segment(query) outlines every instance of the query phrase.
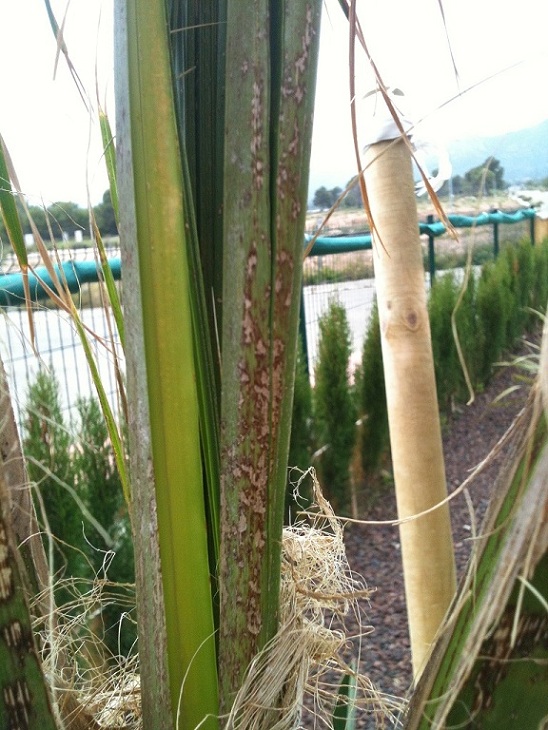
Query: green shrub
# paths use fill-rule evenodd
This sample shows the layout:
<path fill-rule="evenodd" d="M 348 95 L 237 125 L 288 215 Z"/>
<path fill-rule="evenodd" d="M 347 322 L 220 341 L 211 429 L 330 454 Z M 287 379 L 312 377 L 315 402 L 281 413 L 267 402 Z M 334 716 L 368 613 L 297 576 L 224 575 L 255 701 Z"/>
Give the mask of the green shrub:
<path fill-rule="evenodd" d="M 460 372 L 460 366 L 451 323 L 451 316 L 457 302 L 458 290 L 453 273 L 449 273 L 437 277 L 431 290 L 428 305 L 438 401 L 441 410 L 448 412 L 458 387 Z"/>
<path fill-rule="evenodd" d="M 79 547 L 82 543 L 82 516 L 73 495 L 78 493 L 71 467 L 71 436 L 63 418 L 58 379 L 45 369 L 40 369 L 28 391 L 23 428 L 23 449 L 26 457 L 29 477 L 39 493 L 36 497 L 36 507 L 39 520 L 43 525 L 44 510 L 55 545 L 53 568 L 56 576 L 81 576 L 85 570 L 85 558 Z"/>
<path fill-rule="evenodd" d="M 518 246 L 504 247 L 498 259 L 487 263 L 479 277 L 471 276 L 455 316 L 460 345 L 470 380 L 474 387 L 483 387 L 491 377 L 493 366 L 535 320 L 528 312 L 528 307 L 545 312 L 548 296 L 548 242 L 532 247 L 528 241 Z M 374 306 L 362 353 L 362 362 L 356 373 L 356 398 L 359 404 L 359 415 L 364 417 L 360 437 L 360 451 L 363 470 L 367 476 L 376 470 L 389 445 L 378 311 Z M 452 274 L 437 277 L 430 294 L 429 309 L 438 396 L 441 411 L 449 409 L 453 401 L 468 398 L 468 392 L 452 329 L 451 318 L 460 295 L 460 289 Z M 325 422 L 330 408 L 337 422 L 328 428 L 344 428 L 343 420 L 335 416 L 346 413 L 342 405 L 322 405 L 320 443 L 331 443 Z M 333 321 L 321 326 L 322 339 L 344 340 L 341 326 L 332 314 Z M 329 354 L 323 342 L 322 367 L 326 371 L 337 369 L 337 358 Z M 321 464 L 326 484 L 335 479 L 327 458 L 329 450 Z M 317 369 L 316 405 L 320 409 L 320 391 L 326 387 Z M 347 360 L 338 370 L 346 372 Z M 341 466 L 338 473 L 344 473 Z"/>
<path fill-rule="evenodd" d="M 294 388 L 294 394 L 288 464 L 290 471 L 290 482 L 292 482 L 295 476 L 291 474 L 291 469 L 295 468 L 301 471 L 305 471 L 311 466 L 314 447 L 313 426 L 313 414 L 312 391 L 310 380 L 305 364 L 304 352 L 301 337 L 299 337 Z M 295 504 L 292 495 L 292 487 L 290 483 L 286 503 L 286 508 L 293 508 Z M 310 494 L 301 494 L 303 501 L 308 501 Z"/>
<path fill-rule="evenodd" d="M 520 273 L 519 268 L 518 251 L 516 246 L 509 246 L 504 249 L 503 253 L 496 263 L 496 268 L 500 270 L 503 277 L 503 284 L 506 298 L 507 314 L 506 338 L 505 347 L 512 347 L 524 330 L 527 317 L 525 310 L 520 301 L 521 287 L 519 279 Z"/>
<path fill-rule="evenodd" d="M 548 297 L 548 240 L 541 244 L 537 244 L 533 249 L 533 268 L 534 272 L 533 283 L 534 294 L 532 307 L 544 313 L 546 309 Z"/>
<path fill-rule="evenodd" d="M 378 467 L 381 459 L 389 446 L 389 435 L 387 409 L 378 307 L 375 301 L 363 346 L 361 363 L 356 372 L 356 389 L 358 396 L 361 422 L 360 435 L 360 451 L 362 468 L 366 477 L 370 476 Z"/>
<path fill-rule="evenodd" d="M 477 292 L 477 278 L 472 272 L 455 317 L 458 336 L 469 379 L 473 386 L 481 385 L 479 378 L 479 371 L 483 346 L 482 333 L 478 325 L 477 306 L 476 296 Z M 461 364 L 459 370 L 459 383 L 456 395 L 459 400 L 467 400 L 469 396 L 469 391 Z"/>
<path fill-rule="evenodd" d="M 441 411 L 449 413 L 454 400 L 463 400 L 469 397 L 465 374 L 459 356 L 452 325 L 453 312 L 461 299 L 455 314 L 455 320 L 458 338 L 468 377 L 472 384 L 477 385 L 479 372 L 481 366 L 482 336 L 477 324 L 476 301 L 476 279 L 471 273 L 465 290 L 461 297 L 461 287 L 456 281 L 452 273 L 437 278 L 431 290 L 428 304 L 438 399 Z"/>
<path fill-rule="evenodd" d="M 491 377 L 493 364 L 499 360 L 508 340 L 507 331 L 511 302 L 508 292 L 508 285 L 507 268 L 498 264 L 489 264 L 484 267 L 478 283 L 477 296 L 478 329 L 481 334 L 482 349 L 478 371 L 479 382 L 487 383 Z"/>
<path fill-rule="evenodd" d="M 120 622 L 126 610 L 124 596 L 125 591 L 117 598 L 119 584 L 130 584 L 134 582 L 134 563 L 130 521 L 104 418 L 98 401 L 94 398 L 78 399 L 76 406 L 79 418 L 76 447 L 74 451 L 73 470 L 85 503 L 91 514 L 109 534 L 112 541 L 108 546 L 100 533 L 91 526 L 86 527 L 85 543 L 83 547 L 87 554 L 92 568 L 92 576 L 106 576 L 111 584 L 109 600 L 102 609 L 101 616 L 103 628 L 102 637 L 111 652 L 115 654 L 119 651 L 126 657 L 136 639 L 134 623 L 125 622 L 119 631 Z"/>
<path fill-rule="evenodd" d="M 319 321 L 320 335 L 318 361 L 315 373 L 315 405 L 316 421 L 320 444 L 329 446 L 322 456 L 320 467 L 324 489 L 337 511 L 343 511 L 349 504 L 350 466 L 355 439 L 355 430 L 356 411 L 349 378 L 349 363 L 351 352 L 351 334 L 344 307 L 336 301 L 332 301 L 327 312 Z"/>
<path fill-rule="evenodd" d="M 515 273 L 514 280 L 516 283 L 515 289 L 521 317 L 519 336 L 531 325 L 533 320 L 531 310 L 534 306 L 535 294 L 534 250 L 530 243 L 526 241 L 521 243 L 516 247 L 515 268 Z"/>
<path fill-rule="evenodd" d="M 57 577 L 74 578 L 70 591 L 64 584 L 55 592 L 58 607 L 74 600 L 80 590 L 87 592 L 94 578 L 108 582 L 106 589 L 108 596 L 92 623 L 94 634 L 105 642 L 109 652 L 126 656 L 136 642 L 135 621 L 122 619 L 133 604 L 131 585 L 134 581 L 133 548 L 129 518 L 104 419 L 98 402 L 94 399 L 80 399 L 77 404 L 78 423 L 67 426 L 63 417 L 59 394 L 59 382 L 53 374 L 41 369 L 29 389 L 24 426 L 23 444 L 30 479 L 37 484 L 40 497 L 37 501 L 38 516 L 42 515 L 42 504 L 52 534 L 55 538 L 54 568 Z M 87 510 L 109 536 L 106 543 L 103 534 L 83 513 Z"/>

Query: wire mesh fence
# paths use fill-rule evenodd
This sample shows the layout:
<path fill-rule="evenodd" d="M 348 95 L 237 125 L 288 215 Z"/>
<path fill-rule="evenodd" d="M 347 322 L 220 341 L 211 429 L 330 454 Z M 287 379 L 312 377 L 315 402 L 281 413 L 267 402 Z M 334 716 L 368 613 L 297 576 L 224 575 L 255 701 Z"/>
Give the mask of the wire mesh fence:
<path fill-rule="evenodd" d="M 35 302 L 32 309 L 32 320 L 34 332 L 34 343 L 32 339 L 29 314 L 24 306 L 12 306 L 3 308 L 0 318 L 0 352 L 7 375 L 17 420 L 21 428 L 23 420 L 29 386 L 34 380 L 39 369 L 45 368 L 55 375 L 59 382 L 61 403 L 64 410 L 72 416 L 77 399 L 94 395 L 95 391 L 83 346 L 72 319 L 68 313 L 52 306 L 47 301 Z M 75 298 L 83 324 L 90 336 L 89 341 L 96 360 L 100 376 L 114 411 L 118 413 L 118 396 L 114 363 L 114 353 L 123 364 L 123 355 L 112 319 L 101 303 L 99 284 L 88 283 L 82 285 Z M 64 249 L 58 252 L 60 262 L 68 260 L 90 260 L 95 256 L 92 248 Z M 6 256 L 2 262 L 3 274 L 16 271 L 16 263 Z M 109 249 L 108 255 L 113 256 L 119 254 L 119 249 Z"/>
<path fill-rule="evenodd" d="M 92 395 L 95 391 L 80 339 L 68 314 L 42 302 L 34 304 L 33 317 L 36 335 L 35 350 L 31 341 L 28 314 L 23 306 L 5 307 L 0 318 L 0 352 L 7 372 L 18 419 L 21 426 L 28 388 L 40 367 L 50 368 L 59 381 L 63 408 L 72 411 L 78 398 Z M 305 261 L 303 276 L 303 317 L 306 334 L 309 369 L 312 380 L 317 359 L 320 319 L 328 309 L 331 300 L 335 299 L 345 307 L 352 335 L 351 368 L 358 366 L 375 296 L 375 286 L 373 268 L 373 250 L 363 250 L 348 253 L 313 256 Z M 123 365 L 123 355 L 107 310 L 102 306 L 98 284 L 83 284 L 75 297 L 84 324 L 93 335 L 90 339 L 97 361 L 99 372 L 113 409 L 118 413 L 118 399 L 114 363 L 114 353 Z M 441 236 L 435 240 L 437 265 L 450 267 L 459 265 L 469 245 L 473 244 L 476 250 L 487 249 L 481 263 L 494 257 L 492 228 L 485 227 L 471 230 L 459 231 L 461 241 L 457 242 L 447 236 Z M 500 233 L 503 248 L 527 237 L 530 230 L 529 221 L 513 225 L 504 225 Z M 92 247 L 62 249 L 58 252 L 59 262 L 91 260 L 96 256 Z M 17 261 L 7 254 L 2 260 L 0 274 L 6 274 L 17 270 Z M 426 271 L 428 256 L 428 239 L 422 235 Z M 106 252 L 109 257 L 120 257 L 119 249 L 114 247 Z M 38 254 L 34 261 L 31 254 L 31 265 L 39 264 Z M 424 282 L 428 286 L 430 276 L 426 273 Z"/>
<path fill-rule="evenodd" d="M 307 351 L 310 375 L 313 380 L 317 360 L 320 332 L 319 325 L 321 317 L 326 313 L 332 300 L 336 300 L 344 306 L 349 323 L 352 337 L 352 346 L 351 367 L 357 366 L 361 359 L 361 350 L 369 322 L 371 310 L 375 299 L 375 284 L 372 270 L 369 264 L 371 257 L 370 250 L 351 254 L 332 255 L 312 258 L 304 267 L 310 272 L 316 269 L 312 278 L 305 277 L 305 284 L 303 288 L 304 311 L 302 315 L 306 326 Z M 358 278 L 353 277 L 340 268 L 342 257 L 346 257 L 345 267 L 350 267 L 351 272 Z M 339 269 L 339 276 L 331 275 Z M 308 278 L 316 283 L 306 283 Z"/>

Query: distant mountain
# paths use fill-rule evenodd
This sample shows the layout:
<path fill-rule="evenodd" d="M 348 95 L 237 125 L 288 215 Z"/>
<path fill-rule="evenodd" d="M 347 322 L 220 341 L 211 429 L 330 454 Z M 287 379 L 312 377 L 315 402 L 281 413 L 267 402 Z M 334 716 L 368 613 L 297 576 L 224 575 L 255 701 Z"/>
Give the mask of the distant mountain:
<path fill-rule="evenodd" d="M 447 145 L 453 168 L 453 175 L 462 175 L 472 168 L 482 164 L 488 157 L 493 156 L 500 160 L 504 171 L 504 179 L 509 184 L 519 184 L 531 180 L 542 180 L 548 177 L 548 119 L 538 125 L 496 136 L 484 137 L 468 137 L 464 139 L 449 141 Z M 311 161 L 309 192 L 310 205 L 315 191 L 321 186 L 331 189 L 337 186 L 343 187 L 355 174 L 355 162 L 352 149 L 339 148 L 327 152 L 318 145 Z M 334 139 L 332 148 L 341 141 Z"/>
<path fill-rule="evenodd" d="M 470 169 L 483 163 L 488 157 L 493 156 L 499 159 L 504 169 L 504 179 L 510 184 L 517 184 L 530 180 L 539 180 L 548 177 L 548 120 L 535 126 L 501 135 L 490 137 L 475 137 L 452 141 L 448 143 L 448 149 L 453 168 L 453 173 L 462 175 Z"/>

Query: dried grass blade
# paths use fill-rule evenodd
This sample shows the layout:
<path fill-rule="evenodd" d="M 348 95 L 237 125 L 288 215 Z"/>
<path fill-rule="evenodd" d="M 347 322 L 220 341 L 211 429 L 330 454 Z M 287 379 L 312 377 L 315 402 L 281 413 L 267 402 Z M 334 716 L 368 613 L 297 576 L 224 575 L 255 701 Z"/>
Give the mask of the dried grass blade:
<path fill-rule="evenodd" d="M 59 26 L 51 5 L 50 0 L 44 0 L 44 2 L 52 30 L 55 36 L 57 47 L 57 52 L 55 62 L 55 70 L 57 67 L 60 53 L 62 52 L 65 57 L 70 73 L 74 81 L 81 98 L 87 110 L 90 111 L 86 93 L 84 85 L 79 76 L 70 58 L 63 34 L 63 30 L 66 17 L 66 13 L 61 26 Z M 66 10 L 68 12 L 68 4 Z"/>
<path fill-rule="evenodd" d="M 356 14 L 356 0 L 350 0 L 346 12 L 349 22 L 349 67 L 351 110 L 351 119 L 353 140 L 358 172 L 359 185 L 364 207 L 371 229 L 372 233 L 377 233 L 368 197 L 367 190 L 363 173 L 363 167 L 359 145 L 357 129 L 357 121 L 355 99 L 356 101 L 355 72 L 355 39 L 359 39 L 369 59 L 371 58 L 367 50 L 363 33 Z M 378 241 L 380 239 L 377 234 Z"/>
<path fill-rule="evenodd" d="M 363 177 L 363 168 L 357 134 L 357 124 L 355 102 L 356 95 L 355 82 L 355 38 L 359 40 L 373 71 L 378 87 L 400 133 L 401 137 L 405 141 L 416 164 L 435 209 L 439 217 L 445 224 L 448 234 L 456 239 L 457 235 L 426 175 L 416 158 L 408 133 L 403 126 L 398 112 L 394 106 L 380 73 L 369 51 L 356 11 L 356 0 L 340 0 L 340 4 L 349 21 L 349 58 L 350 80 L 351 112 L 352 129 L 355 152 L 359 173 L 360 189 L 365 209 L 372 231 L 375 232 L 375 224 L 372 217 L 365 184 Z"/>
<path fill-rule="evenodd" d="M 119 429 L 102 382 L 95 358 L 87 336 L 85 328 L 75 307 L 73 305 L 71 313 L 72 318 L 82 344 L 91 374 L 105 419 L 115 458 L 121 481 L 124 497 L 128 505 L 131 503 L 131 496 L 124 449 Z"/>
<path fill-rule="evenodd" d="M 451 44 L 449 32 L 442 0 L 438 0 L 438 4 L 441 15 L 448 47 L 450 52 L 451 60 L 456 81 L 460 87 L 460 77 L 457 66 L 452 46 Z"/>

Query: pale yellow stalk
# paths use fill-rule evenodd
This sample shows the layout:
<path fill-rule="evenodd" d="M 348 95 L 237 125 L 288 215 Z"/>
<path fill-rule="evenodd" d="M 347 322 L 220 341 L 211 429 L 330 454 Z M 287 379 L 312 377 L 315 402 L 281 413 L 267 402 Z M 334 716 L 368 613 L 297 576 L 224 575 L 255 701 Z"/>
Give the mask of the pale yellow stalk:
<path fill-rule="evenodd" d="M 429 321 L 410 153 L 404 140 L 373 144 L 366 153 L 366 184 L 375 230 L 374 262 L 383 354 L 392 455 L 399 517 L 405 519 L 429 509 L 444 500 L 447 495 Z M 400 533 L 414 674 L 419 677 L 436 634 L 455 592 L 455 573 L 451 530 L 448 505 L 444 505 L 429 514 L 401 524 Z"/>

